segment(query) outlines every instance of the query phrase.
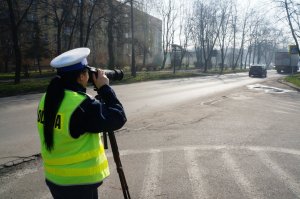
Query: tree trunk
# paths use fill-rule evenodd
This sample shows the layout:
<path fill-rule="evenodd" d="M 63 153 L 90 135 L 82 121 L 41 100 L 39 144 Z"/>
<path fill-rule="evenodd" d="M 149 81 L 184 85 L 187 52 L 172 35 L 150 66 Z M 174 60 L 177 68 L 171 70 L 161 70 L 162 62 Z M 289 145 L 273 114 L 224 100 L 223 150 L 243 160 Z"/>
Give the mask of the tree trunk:
<path fill-rule="evenodd" d="M 41 65 L 40 67 L 40 62 L 41 58 L 39 58 L 37 59 L 38 63 L 38 67 L 40 75 L 42 74 Z"/>
<path fill-rule="evenodd" d="M 86 28 L 86 34 L 85 38 L 84 47 L 87 47 L 88 46 L 88 42 L 90 37 L 90 34 L 94 26 L 94 24 L 92 24 L 92 20 L 96 4 L 95 1 L 92 6 L 92 8 L 90 12 L 88 14 L 88 22 Z"/>
<path fill-rule="evenodd" d="M 168 53 L 164 51 L 163 56 L 164 54 L 163 59 L 162 65 L 161 69 L 164 69 L 167 57 Z"/>
<path fill-rule="evenodd" d="M 12 2 L 11 0 L 7 0 L 8 5 L 10 14 L 11 30 L 12 32 L 13 46 L 15 54 L 16 67 L 15 70 L 15 81 L 14 79 L 15 84 L 21 83 L 20 82 L 20 76 L 22 61 L 21 50 L 20 50 L 18 34 L 18 29 L 17 25 L 15 21 L 16 20 L 15 17 Z"/>
<path fill-rule="evenodd" d="M 240 64 L 240 69 L 244 68 L 243 67 L 243 62 L 244 50 L 244 46 L 241 50 Z"/>
<path fill-rule="evenodd" d="M 131 28 L 132 50 L 132 54 L 131 69 L 131 74 L 134 78 L 136 75 L 135 54 L 135 43 L 134 30 L 135 32 L 134 27 L 134 18 L 133 13 L 134 15 L 133 10 L 133 0 L 130 1 L 131 11 Z"/>
<path fill-rule="evenodd" d="M 249 53 L 249 51 L 247 51 L 244 63 L 244 69 L 246 69 L 247 61 Z"/>
<path fill-rule="evenodd" d="M 261 44 L 258 44 L 257 51 L 257 64 L 260 64 L 262 54 L 261 51 Z"/>
<path fill-rule="evenodd" d="M 236 32 L 235 23 L 234 26 L 234 33 L 233 31 L 234 35 L 233 38 L 234 36 L 233 41 L 233 48 L 232 63 L 232 70 L 235 70 L 235 66 L 236 68 L 235 63 L 235 54 L 236 40 Z"/>
<path fill-rule="evenodd" d="M 58 24 L 57 33 L 57 55 L 60 55 L 61 53 L 61 31 L 62 27 L 61 24 Z"/>
<path fill-rule="evenodd" d="M 4 72 L 7 73 L 8 71 L 8 59 L 5 59 L 5 68 Z"/>
<path fill-rule="evenodd" d="M 70 50 L 73 43 L 73 39 L 74 31 L 76 27 L 76 25 L 78 18 L 78 10 L 77 8 L 76 14 L 72 28 L 69 39 L 68 48 L 68 50 Z"/>
<path fill-rule="evenodd" d="M 300 55 L 299 45 L 296 37 L 295 31 L 291 22 L 290 16 L 291 18 L 288 6 L 287 0 L 285 0 L 285 10 L 286 8 L 287 17 L 289 24 L 292 35 L 295 42 L 298 50 L 298 54 Z"/>
<path fill-rule="evenodd" d="M 254 49 L 252 51 L 252 56 L 253 56 L 252 60 L 252 64 L 254 64 L 256 55 L 255 56 L 256 50 L 256 43 L 255 41 Z"/>
<path fill-rule="evenodd" d="M 223 74 L 224 66 L 225 59 L 224 58 L 224 47 L 222 47 L 221 50 L 221 70 L 220 74 Z"/>
<path fill-rule="evenodd" d="M 251 44 L 252 46 L 252 44 L 251 40 L 248 48 L 249 56 L 248 66 L 249 65 L 250 67 L 251 63 L 252 49 L 252 48 Z"/>
<path fill-rule="evenodd" d="M 84 24 L 83 19 L 84 11 L 84 7 L 85 1 L 83 0 L 81 0 L 80 7 L 80 22 L 79 20 L 80 25 L 79 30 L 80 28 L 80 47 L 83 47 L 84 43 L 83 45 L 83 39 L 84 41 L 83 36 L 83 30 Z"/>
<path fill-rule="evenodd" d="M 108 66 L 109 69 L 113 69 L 114 64 L 115 66 L 115 61 L 113 45 L 114 40 L 113 33 L 113 25 L 110 19 L 107 26 L 108 39 L 108 43 L 107 43 L 109 59 Z"/>

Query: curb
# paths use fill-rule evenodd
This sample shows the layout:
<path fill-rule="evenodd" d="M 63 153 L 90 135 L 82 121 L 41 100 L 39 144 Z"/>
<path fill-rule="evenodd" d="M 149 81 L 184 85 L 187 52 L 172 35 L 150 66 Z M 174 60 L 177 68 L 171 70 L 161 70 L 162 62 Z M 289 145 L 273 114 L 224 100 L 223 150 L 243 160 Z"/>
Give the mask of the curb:
<path fill-rule="evenodd" d="M 16 159 L 5 163 L 0 165 L 0 174 L 4 169 L 12 167 L 28 162 L 35 160 L 36 160 L 41 157 L 41 154 L 39 153 L 37 154 L 35 154 L 31 156 L 23 157 L 19 157 Z"/>
<path fill-rule="evenodd" d="M 278 79 L 278 82 L 288 86 L 294 89 L 299 92 L 300 92 L 300 88 L 296 86 L 295 85 L 285 81 L 282 79 Z"/>

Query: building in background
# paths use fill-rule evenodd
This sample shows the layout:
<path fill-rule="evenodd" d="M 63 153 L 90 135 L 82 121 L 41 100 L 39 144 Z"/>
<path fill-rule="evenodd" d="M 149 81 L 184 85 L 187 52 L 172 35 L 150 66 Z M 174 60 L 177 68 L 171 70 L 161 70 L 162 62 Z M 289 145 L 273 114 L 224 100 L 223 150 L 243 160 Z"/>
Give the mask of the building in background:
<path fill-rule="evenodd" d="M 91 54 L 88 58 L 89 64 L 98 67 L 122 68 L 131 64 L 131 44 L 132 42 L 130 24 L 130 6 L 114 0 L 99 1 L 82 1 L 72 0 L 48 1 L 33 0 L 33 3 L 24 19 L 20 25 L 19 34 L 21 50 L 22 50 L 22 64 L 31 70 L 35 70 L 49 68 L 49 63 L 51 59 L 61 53 L 71 49 L 84 46 L 91 49 Z M 160 64 L 162 52 L 162 21 L 144 12 L 134 9 L 134 22 L 135 36 L 134 41 L 136 52 L 136 64 L 138 69 L 148 70 Z M 5 2 L 0 3 L 0 35 L 1 33 L 0 46 L 1 50 L 0 57 L 0 72 L 14 71 L 14 54 L 13 50 L 9 19 L 9 13 Z M 22 9 L 15 7 L 15 13 L 22 14 L 26 5 L 32 0 L 24 1 L 17 0 Z M 109 66 L 109 63 L 114 63 L 114 66 Z M 113 62 L 109 61 L 113 58 Z"/>

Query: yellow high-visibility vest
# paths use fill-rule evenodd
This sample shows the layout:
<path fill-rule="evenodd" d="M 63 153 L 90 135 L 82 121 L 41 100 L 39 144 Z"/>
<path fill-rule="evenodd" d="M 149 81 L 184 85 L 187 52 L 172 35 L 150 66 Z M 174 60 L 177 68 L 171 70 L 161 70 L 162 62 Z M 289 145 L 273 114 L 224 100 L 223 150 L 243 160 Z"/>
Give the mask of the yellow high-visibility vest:
<path fill-rule="evenodd" d="M 54 147 L 50 153 L 47 149 L 44 140 L 44 130 L 43 126 L 44 118 L 44 108 L 45 94 L 41 100 L 38 109 L 38 120 L 37 124 L 40 137 L 41 147 L 41 152 L 44 166 L 45 178 L 52 182 L 59 185 L 76 185 L 91 184 L 100 182 L 110 174 L 107 159 L 101 139 L 100 133 L 85 133 L 76 139 L 72 138 L 70 134 L 69 126 L 72 114 L 79 105 L 88 97 L 83 94 L 80 94 L 76 92 L 65 90 L 65 95 L 55 119 L 54 126 Z"/>

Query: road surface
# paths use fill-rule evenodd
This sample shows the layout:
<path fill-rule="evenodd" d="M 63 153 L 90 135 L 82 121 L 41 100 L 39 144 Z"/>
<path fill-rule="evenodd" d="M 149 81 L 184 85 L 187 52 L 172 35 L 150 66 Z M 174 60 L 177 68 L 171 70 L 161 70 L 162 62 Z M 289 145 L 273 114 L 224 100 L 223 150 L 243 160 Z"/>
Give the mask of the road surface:
<path fill-rule="evenodd" d="M 122 162 L 132 198 L 235 198 L 300 198 L 300 147 L 299 138 L 300 94 L 277 82 L 278 75 L 271 73 L 267 79 L 249 78 L 245 73 L 225 76 L 220 76 L 151 82 L 113 87 L 126 108 L 129 121 L 124 128 L 116 133 L 121 155 Z M 6 169 L 1 169 L 0 182 L 0 198 L 52 198 L 44 182 L 41 160 L 37 158 L 26 163 Z M 118 177 L 110 150 L 108 154 L 111 170 L 111 175 L 99 189 L 100 198 L 123 198 Z M 7 111 L 13 119 L 13 111 L 24 110 L 32 110 L 39 96 L 35 95 L 18 102 L 19 106 L 12 108 L 8 102 L 5 107 L 1 104 L 1 111 Z M 27 122 L 23 122 L 24 132 L 29 134 L 23 137 L 24 148 L 32 148 L 25 153 L 38 153 L 38 146 L 34 143 L 37 139 L 37 135 L 31 135 L 33 142 L 28 142 L 27 138 L 31 131 L 25 127 L 28 121 L 35 120 L 36 115 L 27 112 Z M 26 152 L 15 149 L 18 155 Z M 9 127 L 21 128 L 17 125 Z"/>

